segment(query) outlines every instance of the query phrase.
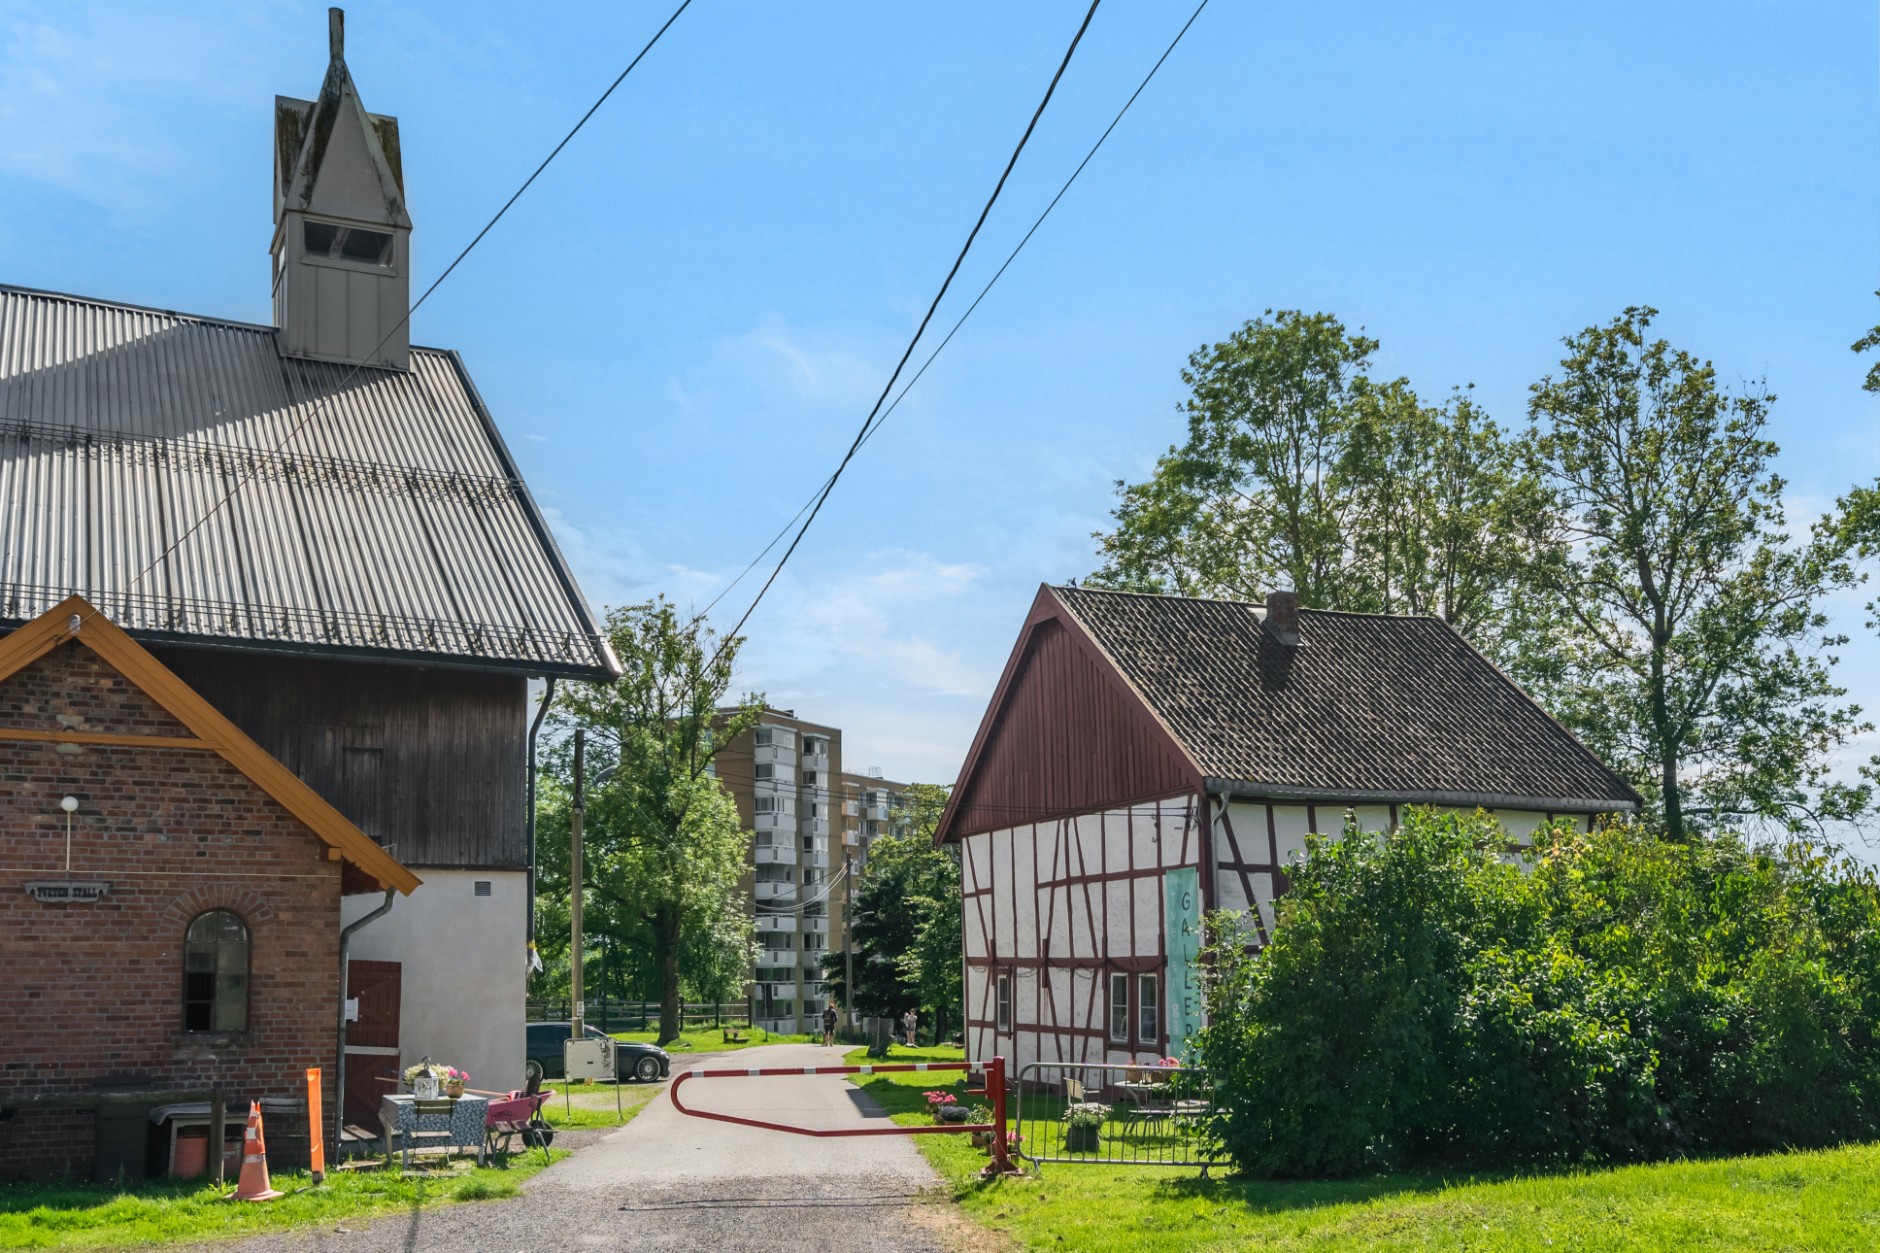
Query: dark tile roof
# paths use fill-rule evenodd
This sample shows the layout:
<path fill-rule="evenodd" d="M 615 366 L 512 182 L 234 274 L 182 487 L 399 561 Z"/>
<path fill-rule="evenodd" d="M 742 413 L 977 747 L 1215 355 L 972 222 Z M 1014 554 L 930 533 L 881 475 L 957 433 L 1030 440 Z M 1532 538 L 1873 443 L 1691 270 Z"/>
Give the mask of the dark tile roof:
<path fill-rule="evenodd" d="M 1625 808 L 1638 804 L 1637 794 L 1448 626 L 1437 619 L 1300 610 L 1300 645 L 1284 646 L 1263 626 L 1263 609 L 1250 604 L 1053 587 L 1057 599 L 1083 625 L 1209 778 L 1237 785 L 1250 795 L 1352 797 L 1487 805 L 1558 801 L 1556 808 Z"/>

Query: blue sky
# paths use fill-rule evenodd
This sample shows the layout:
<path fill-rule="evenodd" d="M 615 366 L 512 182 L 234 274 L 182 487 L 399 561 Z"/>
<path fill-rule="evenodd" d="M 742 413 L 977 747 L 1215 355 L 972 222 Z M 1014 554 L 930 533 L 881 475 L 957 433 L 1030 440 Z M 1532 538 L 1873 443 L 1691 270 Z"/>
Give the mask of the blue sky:
<path fill-rule="evenodd" d="M 846 728 L 849 762 L 905 778 L 951 779 L 1038 582 L 1088 574 L 1115 478 L 1138 477 L 1179 433 L 1180 368 L 1188 353 L 1269 307 L 1325 308 L 1382 340 L 1379 368 L 1434 396 L 1466 382 L 1504 425 L 1523 422 L 1526 387 L 1558 361 L 1560 337 L 1636 302 L 1656 305 L 1667 337 L 1778 393 L 1774 429 L 1798 513 L 1880 473 L 1880 411 L 1847 344 L 1880 319 L 1880 99 L 1873 4 L 1277 5 L 1217 0 L 992 297 L 854 466 L 751 628 L 744 680 L 780 704 Z M 1083 10 L 1075 0 L 912 6 L 701 0 L 415 321 L 414 341 L 460 349 L 596 604 L 667 594 L 703 605 L 803 503 L 846 446 L 983 200 Z M 272 96 L 314 94 L 326 62 L 324 6 L 302 3 L 145 7 L 0 0 L 0 281 L 265 322 Z M 435 275 L 666 16 L 653 5 L 357 4 L 348 13 L 348 60 L 368 107 L 400 117 L 419 282 Z M 1105 4 L 939 321 L 950 325 L 1182 23 L 1191 3 Z M 1850 596 L 1833 607 L 1854 639 L 1842 674 L 1862 704 L 1880 709 L 1880 655 Z"/>

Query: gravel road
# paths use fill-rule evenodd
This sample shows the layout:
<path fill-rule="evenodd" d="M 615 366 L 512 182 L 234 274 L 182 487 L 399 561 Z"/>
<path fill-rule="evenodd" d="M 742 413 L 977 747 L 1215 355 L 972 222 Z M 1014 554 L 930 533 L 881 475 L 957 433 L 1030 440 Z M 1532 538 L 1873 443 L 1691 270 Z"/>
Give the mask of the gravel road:
<path fill-rule="evenodd" d="M 798 1247 L 823 1253 L 866 1250 L 884 1253 L 944 1253 L 958 1238 L 939 1239 L 948 1222 L 924 1197 L 940 1182 L 909 1139 L 885 1137 L 815 1139 L 687 1117 L 662 1093 L 633 1121 L 531 1179 L 516 1200 L 446 1205 L 361 1224 L 353 1231 L 316 1230 L 208 1246 L 224 1253 L 273 1253 L 308 1249 L 346 1253 L 415 1250 L 518 1251 L 620 1249 L 773 1253 Z M 839 1077 L 694 1080 L 684 1088 L 688 1106 L 817 1128 L 859 1127 L 886 1120 L 879 1108 Z M 841 1064 L 842 1048 L 779 1044 L 746 1050 L 716 1064 L 744 1068 Z"/>

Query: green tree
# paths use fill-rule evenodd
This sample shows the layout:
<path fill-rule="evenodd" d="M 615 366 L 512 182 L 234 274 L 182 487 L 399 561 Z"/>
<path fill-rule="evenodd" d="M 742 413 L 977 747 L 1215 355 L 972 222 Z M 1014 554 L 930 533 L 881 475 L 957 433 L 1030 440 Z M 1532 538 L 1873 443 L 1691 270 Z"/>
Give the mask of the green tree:
<path fill-rule="evenodd" d="M 902 800 L 913 809 L 910 832 L 876 838 L 851 900 L 850 930 L 856 985 L 851 996 L 846 974 L 848 954 L 838 951 L 823 956 L 824 975 L 833 996 L 863 1016 L 897 1016 L 910 1006 L 918 1006 L 940 1039 L 960 1017 L 962 957 L 960 875 L 956 849 L 934 846 L 933 835 L 950 790 L 943 785 L 913 784 Z"/>
<path fill-rule="evenodd" d="M 1880 891 L 1872 869 L 1804 843 L 1755 847 L 1726 832 L 1673 843 L 1639 823 L 1611 823 L 1589 834 L 1565 824 L 1535 832 L 1533 853 L 1517 865 L 1507 854 L 1507 835 L 1490 814 L 1438 814 L 1411 806 L 1393 832 L 1364 832 L 1349 822 L 1341 838 L 1310 837 L 1265 949 L 1250 952 L 1239 916 L 1214 915 L 1208 967 L 1209 1021 L 1198 1047 L 1216 1091 L 1211 1131 L 1243 1172 L 1272 1175 L 1332 1175 L 1460 1166 L 1569 1165 L 1820 1145 L 1880 1135 Z"/>
<path fill-rule="evenodd" d="M 1554 558 L 1532 566 L 1533 581 L 1554 621 L 1545 657 L 1525 674 L 1544 702 L 1654 799 L 1668 835 L 1682 839 L 1693 816 L 1756 815 L 1795 828 L 1807 820 L 1858 818 L 1872 806 L 1871 787 L 1834 782 L 1828 775 L 1830 754 L 1868 727 L 1831 679 L 1832 652 L 1846 637 L 1829 635 L 1819 604 L 1826 593 L 1855 581 L 1843 528 L 1826 518 L 1799 542 L 1786 534 L 1781 479 L 1772 468 L 1778 449 L 1765 435 L 1772 395 L 1755 385 L 1727 394 L 1709 363 L 1646 335 L 1656 311 L 1641 307 L 1568 338 L 1560 373 L 1533 386 L 1527 461 L 1548 495 L 1543 542 Z"/>
<path fill-rule="evenodd" d="M 754 959 L 752 922 L 735 901 L 736 887 L 747 866 L 752 835 L 743 829 L 733 799 L 712 773 L 712 762 L 725 745 L 757 722 L 762 702 L 750 700 L 726 714 L 723 709 L 741 639 L 716 643 L 714 634 L 696 619 L 686 620 L 664 599 L 610 611 L 605 627 L 624 674 L 612 684 L 571 684 L 559 693 L 553 709 L 557 738 L 547 755 L 544 826 L 552 832 L 566 832 L 571 731 L 578 726 L 588 731 L 591 786 L 587 799 L 584 849 L 593 896 L 618 917 L 644 926 L 660 1002 L 660 1040 L 679 1036 L 682 984 L 688 976 L 699 991 L 723 996 Z"/>
<path fill-rule="evenodd" d="M 1162 456 L 1148 481 L 1119 484 L 1114 530 L 1097 535 L 1105 562 L 1092 583 L 1126 589 L 1258 600 L 1272 585 L 1291 585 L 1307 605 L 1323 608 L 1436 615 L 1498 651 L 1513 572 L 1531 561 L 1539 496 L 1499 428 L 1461 391 L 1439 408 L 1423 404 L 1405 379 L 1376 383 L 1365 374 L 1377 341 L 1351 334 L 1330 315 L 1270 311 L 1222 342 L 1194 352 L 1181 378 L 1189 388 L 1187 440 Z"/>

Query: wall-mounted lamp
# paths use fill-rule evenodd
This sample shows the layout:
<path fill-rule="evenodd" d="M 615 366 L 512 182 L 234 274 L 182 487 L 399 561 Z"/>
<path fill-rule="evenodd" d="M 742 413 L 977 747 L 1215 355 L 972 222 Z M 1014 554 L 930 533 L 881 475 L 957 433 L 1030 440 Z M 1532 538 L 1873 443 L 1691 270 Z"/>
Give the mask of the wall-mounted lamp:
<path fill-rule="evenodd" d="M 67 831 L 65 869 L 68 875 L 71 871 L 72 819 L 79 806 L 79 801 L 76 797 L 68 795 L 61 799 L 60 806 L 67 818 Z"/>

